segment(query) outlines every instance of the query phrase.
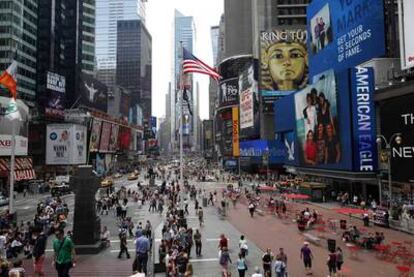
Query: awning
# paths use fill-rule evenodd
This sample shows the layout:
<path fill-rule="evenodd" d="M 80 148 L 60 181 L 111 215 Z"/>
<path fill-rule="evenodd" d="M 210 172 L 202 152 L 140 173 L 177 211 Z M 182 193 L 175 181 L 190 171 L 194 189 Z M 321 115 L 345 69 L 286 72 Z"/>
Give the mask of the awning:
<path fill-rule="evenodd" d="M 25 157 L 16 157 L 15 160 L 15 169 L 14 173 L 15 181 L 26 180 L 36 179 L 36 175 L 34 170 L 33 169 L 33 162 L 31 158 Z M 10 159 L 8 158 L 0 158 L 0 176 L 7 177 L 8 177 L 10 169 Z"/>
<path fill-rule="evenodd" d="M 377 184 L 378 181 L 375 173 L 358 172 L 334 170 L 310 168 L 300 167 L 296 167 L 297 172 L 303 174 L 316 176 L 328 178 L 346 180 L 354 182 L 363 182 L 368 183 Z"/>

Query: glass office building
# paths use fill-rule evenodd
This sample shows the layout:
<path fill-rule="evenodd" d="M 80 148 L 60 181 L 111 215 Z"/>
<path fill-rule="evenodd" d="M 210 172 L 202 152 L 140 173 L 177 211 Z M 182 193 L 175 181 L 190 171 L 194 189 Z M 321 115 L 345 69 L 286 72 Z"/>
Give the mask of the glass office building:
<path fill-rule="evenodd" d="M 2 0 L 0 3 L 0 71 L 7 70 L 7 68 L 15 58 L 18 62 L 17 83 L 18 97 L 25 100 L 29 103 L 34 103 L 36 91 L 36 61 L 37 39 L 37 14 L 38 4 L 36 0 L 15 1 Z"/>
<path fill-rule="evenodd" d="M 96 0 L 96 52 L 97 74 L 97 78 L 108 86 L 111 86 L 115 84 L 115 76 L 117 60 L 117 22 L 121 20 L 140 20 L 145 23 L 145 6 L 143 0 Z"/>

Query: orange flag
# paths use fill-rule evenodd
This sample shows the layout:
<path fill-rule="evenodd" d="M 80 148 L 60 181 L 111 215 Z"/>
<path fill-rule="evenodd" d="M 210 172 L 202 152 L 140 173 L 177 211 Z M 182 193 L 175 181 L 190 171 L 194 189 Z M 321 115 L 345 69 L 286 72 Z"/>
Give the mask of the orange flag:
<path fill-rule="evenodd" d="M 12 97 L 12 98 L 16 99 L 17 95 L 17 77 L 16 79 L 17 71 L 17 62 L 13 61 L 7 69 L 3 73 L 0 77 L 0 84 L 2 85 L 9 90 Z"/>

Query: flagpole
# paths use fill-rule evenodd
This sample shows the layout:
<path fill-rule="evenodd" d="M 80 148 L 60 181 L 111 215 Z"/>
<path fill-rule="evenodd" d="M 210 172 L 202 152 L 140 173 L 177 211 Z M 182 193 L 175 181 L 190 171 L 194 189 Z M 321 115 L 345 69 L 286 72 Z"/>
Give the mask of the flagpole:
<path fill-rule="evenodd" d="M 180 68 L 181 72 L 180 77 L 180 92 L 181 94 L 179 98 L 180 116 L 179 133 L 180 131 L 180 178 L 181 186 L 185 185 L 184 184 L 183 175 L 183 107 L 182 109 L 183 103 L 183 74 L 182 70 L 183 54 L 183 48 L 182 41 L 180 41 L 181 59 L 181 63 Z"/>
<path fill-rule="evenodd" d="M 15 154 L 16 142 L 15 119 L 11 119 L 12 124 L 12 128 L 11 147 L 11 153 L 10 166 L 9 187 L 9 213 L 13 215 L 14 213 L 14 181 L 15 161 Z"/>

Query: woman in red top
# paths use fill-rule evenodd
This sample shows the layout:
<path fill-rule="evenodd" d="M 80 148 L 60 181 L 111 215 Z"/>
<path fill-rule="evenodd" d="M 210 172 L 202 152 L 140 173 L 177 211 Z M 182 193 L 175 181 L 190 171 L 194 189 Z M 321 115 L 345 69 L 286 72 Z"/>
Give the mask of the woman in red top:
<path fill-rule="evenodd" d="M 307 140 L 306 138 L 304 153 L 305 151 L 304 159 L 306 164 L 313 165 L 317 164 L 316 163 L 316 160 L 317 148 L 316 144 L 314 140 L 314 132 L 311 130 L 309 130 L 307 134 Z"/>

